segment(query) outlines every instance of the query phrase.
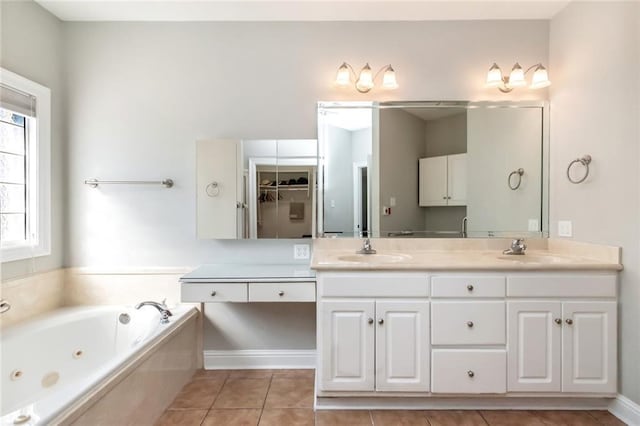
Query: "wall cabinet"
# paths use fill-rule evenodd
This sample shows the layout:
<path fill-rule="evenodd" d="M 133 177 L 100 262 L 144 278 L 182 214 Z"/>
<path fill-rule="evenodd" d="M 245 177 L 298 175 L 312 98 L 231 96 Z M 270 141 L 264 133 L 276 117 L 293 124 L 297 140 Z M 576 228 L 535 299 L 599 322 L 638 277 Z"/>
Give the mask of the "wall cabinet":
<path fill-rule="evenodd" d="M 442 156 L 419 159 L 419 206 L 461 206 L 466 205 L 467 181 L 466 175 L 467 165 L 467 154 L 459 154 L 455 155 Z"/>

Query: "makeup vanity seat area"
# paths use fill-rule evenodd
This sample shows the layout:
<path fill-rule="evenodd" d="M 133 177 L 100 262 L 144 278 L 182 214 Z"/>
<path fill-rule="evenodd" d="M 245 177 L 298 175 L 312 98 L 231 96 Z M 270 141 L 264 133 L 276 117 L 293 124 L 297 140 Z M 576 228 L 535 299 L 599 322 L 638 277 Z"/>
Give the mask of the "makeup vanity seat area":
<path fill-rule="evenodd" d="M 191 303 L 234 302 L 238 303 L 257 302 L 316 302 L 315 274 L 307 265 L 289 264 L 272 265 L 246 264 L 206 264 L 181 277 L 181 301 Z"/>

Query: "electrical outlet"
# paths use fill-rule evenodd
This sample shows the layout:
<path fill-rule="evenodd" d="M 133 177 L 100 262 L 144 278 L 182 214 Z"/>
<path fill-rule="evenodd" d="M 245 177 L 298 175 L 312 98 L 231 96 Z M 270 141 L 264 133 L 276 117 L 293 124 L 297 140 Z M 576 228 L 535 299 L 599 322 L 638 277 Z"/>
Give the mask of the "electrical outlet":
<path fill-rule="evenodd" d="M 535 232 L 540 231 L 539 226 L 539 221 L 536 219 L 529 219 L 528 224 L 528 230 L 531 232 Z"/>
<path fill-rule="evenodd" d="M 570 221 L 558 221 L 558 235 L 561 237 L 572 237 L 572 222 Z"/>
<path fill-rule="evenodd" d="M 302 260 L 309 259 L 310 255 L 310 246 L 307 244 L 295 244 L 294 247 L 294 259 L 297 260 Z"/>

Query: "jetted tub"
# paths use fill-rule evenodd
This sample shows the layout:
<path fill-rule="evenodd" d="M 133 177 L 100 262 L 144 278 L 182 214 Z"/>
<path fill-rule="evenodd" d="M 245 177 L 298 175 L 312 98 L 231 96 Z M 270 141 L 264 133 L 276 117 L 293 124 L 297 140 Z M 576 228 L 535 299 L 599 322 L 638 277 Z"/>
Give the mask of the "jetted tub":
<path fill-rule="evenodd" d="M 1 426 L 18 424 L 27 425 L 58 423 L 62 413 L 77 405 L 78 401 L 106 383 L 130 364 L 140 359 L 141 355 L 167 338 L 197 313 L 196 309 L 183 306 L 170 309 L 173 314 L 168 324 L 161 324 L 159 311 L 150 305 L 137 310 L 130 307 L 97 307 L 64 308 L 15 326 L 7 327 L 1 334 L 0 368 L 1 372 Z"/>

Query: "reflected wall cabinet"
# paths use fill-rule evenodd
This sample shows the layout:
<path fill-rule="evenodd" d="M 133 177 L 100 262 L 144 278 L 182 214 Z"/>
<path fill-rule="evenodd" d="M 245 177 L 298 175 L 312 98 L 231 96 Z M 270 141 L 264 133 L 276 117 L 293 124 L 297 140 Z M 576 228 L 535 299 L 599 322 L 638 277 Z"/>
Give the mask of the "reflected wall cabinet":
<path fill-rule="evenodd" d="M 421 207 L 432 206 L 462 206 L 466 205 L 467 183 L 466 173 L 467 167 L 467 154 L 458 154 L 454 155 L 441 156 L 419 159 L 419 204 Z"/>

